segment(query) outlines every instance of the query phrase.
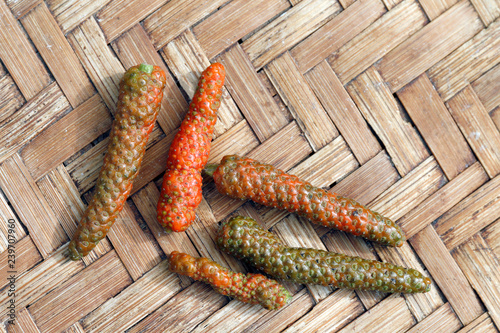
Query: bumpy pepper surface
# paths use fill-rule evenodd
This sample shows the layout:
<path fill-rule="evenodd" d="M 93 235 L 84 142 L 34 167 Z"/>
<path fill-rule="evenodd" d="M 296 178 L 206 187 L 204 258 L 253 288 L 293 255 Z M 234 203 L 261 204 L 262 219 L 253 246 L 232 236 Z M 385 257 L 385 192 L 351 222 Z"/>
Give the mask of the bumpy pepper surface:
<path fill-rule="evenodd" d="M 118 215 L 131 191 L 134 180 L 138 174 L 149 136 L 153 128 L 161 102 L 166 81 L 166 76 L 162 69 L 157 66 L 143 64 L 138 66 L 131 67 L 125 74 L 120 84 L 120 89 L 115 116 L 110 134 L 108 147 L 92 198 L 69 245 L 69 255 L 72 260 L 77 260 L 88 254 L 107 233 Z"/>
<path fill-rule="evenodd" d="M 244 200 L 248 199 L 263 205 L 287 210 L 308 218 L 312 222 L 323 226 L 340 230 L 386 245 L 399 246 L 403 244 L 405 237 L 400 227 L 391 220 L 382 216 L 351 199 L 324 190 L 313 186 L 309 183 L 300 179 L 296 176 L 287 174 L 271 165 L 263 164 L 251 159 L 233 155 L 224 157 L 219 165 L 206 165 L 205 172 L 213 177 L 216 187 L 219 192 L 228 196 Z"/>
<path fill-rule="evenodd" d="M 246 274 L 233 272 L 206 258 L 195 258 L 187 254 L 174 251 L 170 254 L 169 263 L 169 269 L 174 272 L 179 274 L 186 275 L 196 280 L 199 280 L 209 284 L 219 293 L 235 298 L 243 302 L 253 304 L 259 304 L 269 310 L 275 310 L 280 308 L 287 304 L 290 300 L 291 296 L 287 290 L 276 281 L 268 278 L 260 274 L 254 274 L 250 273 Z"/>
<path fill-rule="evenodd" d="M 424 276 L 416 270 L 400 267 L 392 264 L 320 250 L 304 248 L 290 248 L 283 245 L 275 235 L 260 227 L 256 221 L 250 218 L 238 216 L 231 219 L 220 226 L 217 237 L 217 244 L 221 250 L 238 258 L 245 261 L 275 278 L 284 279 L 299 283 L 330 285 L 340 288 L 375 290 L 394 293 L 398 292 L 411 293 L 426 292 L 430 290 L 430 279 Z"/>
<path fill-rule="evenodd" d="M 202 181 L 201 172 L 206 164 L 210 150 L 210 145 L 217 117 L 217 111 L 220 106 L 220 102 L 225 75 L 225 71 L 223 65 L 219 63 L 213 63 L 201 75 L 196 92 L 190 104 L 189 110 L 181 125 L 180 129 L 174 138 L 169 150 L 166 171 L 164 176 L 160 198 L 157 207 L 157 218 L 160 224 L 168 231 L 182 232 L 186 230 L 195 219 L 195 210 L 201 201 L 202 197 Z"/>

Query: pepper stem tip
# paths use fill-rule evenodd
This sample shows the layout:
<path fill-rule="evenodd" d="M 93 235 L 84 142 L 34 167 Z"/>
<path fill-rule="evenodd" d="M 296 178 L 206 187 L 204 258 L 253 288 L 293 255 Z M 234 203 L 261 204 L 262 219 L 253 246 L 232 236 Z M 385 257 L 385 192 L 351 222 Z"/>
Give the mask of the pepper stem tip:
<path fill-rule="evenodd" d="M 215 171 L 219 165 L 217 164 L 207 164 L 203 170 L 205 174 L 211 177 L 213 177 L 213 175 Z"/>
<path fill-rule="evenodd" d="M 153 65 L 145 64 L 147 63 L 143 63 L 139 65 L 139 70 L 144 72 L 148 74 L 151 74 L 153 70 L 154 66 Z"/>

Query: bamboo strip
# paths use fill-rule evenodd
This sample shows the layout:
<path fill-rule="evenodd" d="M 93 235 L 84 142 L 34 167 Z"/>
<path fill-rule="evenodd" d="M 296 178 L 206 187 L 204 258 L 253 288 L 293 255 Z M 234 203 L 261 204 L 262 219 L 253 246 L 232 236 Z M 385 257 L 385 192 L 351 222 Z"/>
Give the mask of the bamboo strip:
<path fill-rule="evenodd" d="M 143 23 L 145 29 L 157 49 L 159 49 L 181 34 L 182 32 L 203 19 L 223 5 L 228 0 L 218 0 L 203 2 L 193 0 L 183 1 L 184 2 L 170 1 L 166 2 L 165 4 L 146 18 Z"/>
<path fill-rule="evenodd" d="M 227 75 L 226 86 L 246 119 L 261 142 L 263 142 L 289 123 L 287 118 L 282 112 L 269 93 L 264 84 L 259 78 L 252 64 L 238 43 L 220 57 L 220 60 L 225 67 Z"/>
<path fill-rule="evenodd" d="M 278 100 L 280 100 L 278 96 L 277 97 L 278 93 L 266 74 L 263 70 L 261 70 L 257 72 L 257 76 L 258 76 L 270 95 L 274 98 L 278 97 Z"/>
<path fill-rule="evenodd" d="M 408 238 L 412 237 L 434 221 L 482 185 L 488 181 L 488 177 L 480 163 L 476 162 L 425 200 L 419 205 L 401 218 L 398 222 Z"/>
<path fill-rule="evenodd" d="M 259 305 L 253 305 L 241 302 L 237 300 L 233 300 L 217 311 L 201 323 L 193 330 L 191 332 L 195 333 L 206 332 L 241 332 L 250 328 L 253 323 L 257 322 L 270 313 Z M 284 306 L 281 311 L 285 311 L 290 308 L 294 308 L 291 304 Z M 227 320 L 226 318 L 231 318 L 231 320 Z"/>
<path fill-rule="evenodd" d="M 364 164 L 330 189 L 330 192 L 337 193 L 356 200 L 362 204 L 367 205 L 401 178 L 396 169 L 391 163 L 390 159 L 385 150 L 381 152 Z"/>
<path fill-rule="evenodd" d="M 63 230 L 55 217 L 53 212 L 18 155 L 16 154 L 11 158 L 3 162 L 0 166 L 0 186 L 16 212 L 20 219 L 28 229 L 30 236 L 40 252 L 43 258 L 47 258 L 51 252 L 52 252 L 68 240 Z"/>
<path fill-rule="evenodd" d="M 492 111 L 489 113 L 498 130 L 500 131 L 500 108 L 497 107 Z"/>
<path fill-rule="evenodd" d="M 499 327 L 500 325 L 500 262 L 481 235 L 477 234 L 460 246 L 454 251 L 453 256 L 473 287 L 477 292 L 485 305 L 494 323 Z"/>
<path fill-rule="evenodd" d="M 350 6 L 357 1 L 355 0 L 339 0 L 339 2 L 342 6 L 345 9 Z"/>
<path fill-rule="evenodd" d="M 370 203 L 370 208 L 382 214 L 396 220 L 403 216 L 414 208 L 444 185 L 445 181 L 445 177 L 434 158 L 431 156 L 384 192 L 378 197 Z"/>
<path fill-rule="evenodd" d="M 42 2 L 41 0 L 26 0 L 22 1 L 14 0 L 5 0 L 5 2 L 9 7 L 16 19 L 19 19 L 25 15 L 31 10 Z"/>
<path fill-rule="evenodd" d="M 0 78 L 0 123 L 2 123 L 18 110 L 26 101 L 17 87 L 11 76 L 7 74 Z"/>
<path fill-rule="evenodd" d="M 296 122 L 292 122 L 247 154 L 248 157 L 272 165 L 283 170 L 289 170 L 295 165 L 304 159 L 312 153 L 312 149 L 301 132 Z"/>
<path fill-rule="evenodd" d="M 500 46 L 500 22 L 496 22 L 491 25 L 463 44 L 453 52 L 430 68 L 428 74 L 436 89 L 444 100 L 447 101 L 470 83 L 474 81 L 493 67 L 498 63 L 500 56 L 497 51 Z"/>
<path fill-rule="evenodd" d="M 484 313 L 484 314 L 480 316 L 475 320 L 468 325 L 463 328 L 459 331 L 456 333 L 498 333 L 499 331 L 495 327 L 495 325 L 488 314 L 489 313 Z"/>
<path fill-rule="evenodd" d="M 266 229 L 270 230 L 273 226 L 291 214 L 286 211 L 260 205 L 255 203 L 251 201 L 248 201 L 245 203 L 232 214 L 232 216 L 248 216 L 254 219 L 261 225 Z M 290 292 L 294 294 L 303 289 L 303 285 L 295 284 L 291 282 L 283 281 L 286 287 Z M 313 224 L 313 228 L 320 227 Z"/>
<path fill-rule="evenodd" d="M 45 61 L 55 79 L 69 101 L 74 108 L 81 104 L 88 99 L 94 94 L 94 90 L 80 62 L 45 4 L 45 2 L 36 7 L 20 20 L 31 39 Z"/>
<path fill-rule="evenodd" d="M 497 64 L 494 68 L 490 70 L 475 81 L 471 85 L 486 109 L 488 113 L 500 105 L 500 94 L 497 93 L 500 89 L 500 64 Z"/>
<path fill-rule="evenodd" d="M 2 191 L 0 191 L 0 218 L 3 223 L 0 223 L 0 253 L 3 253 L 8 247 L 8 237 L 9 229 L 6 222 L 15 224 L 14 225 L 16 239 L 20 240 L 27 235 L 23 225 L 19 221 L 16 215 L 13 210 L 9 204 L 7 199 Z"/>
<path fill-rule="evenodd" d="M 167 302 L 128 331 L 129 333 L 150 332 L 167 332 L 171 333 L 184 332 L 191 332 L 196 326 L 222 307 L 227 302 L 227 298 L 217 293 L 209 286 L 200 282 L 195 282 L 189 287 L 185 289 L 173 297 Z"/>
<path fill-rule="evenodd" d="M 363 307 L 352 290 L 340 289 L 333 293 L 327 298 L 320 303 L 285 330 L 284 333 L 317 332 L 336 332 L 350 322 L 356 317 L 363 313 Z"/>
<path fill-rule="evenodd" d="M 29 310 L 25 308 L 18 312 L 16 314 L 15 324 L 13 325 L 10 324 L 6 325 L 7 332 L 12 333 L 22 333 L 26 332 L 35 333 L 41 333 L 34 321 L 31 315 Z"/>
<path fill-rule="evenodd" d="M 440 239 L 438 234 L 432 226 L 427 226 L 410 240 L 412 246 L 426 267 L 432 275 L 433 280 L 435 281 L 461 321 L 465 326 L 478 317 L 483 312 L 481 304 L 462 271 L 449 252 L 445 245 Z"/>
<path fill-rule="evenodd" d="M 311 298 L 305 288 L 293 296 L 293 297 L 291 302 L 279 311 L 269 311 L 251 325 L 245 328 L 241 333 L 266 333 L 274 331 L 281 331 L 285 329 L 308 312 L 312 307 L 313 303 Z"/>
<path fill-rule="evenodd" d="M 124 32 L 145 18 L 151 13 L 155 11 L 168 1 L 166 0 L 152 0 L 147 2 L 139 0 L 113 0 L 97 13 L 97 19 L 102 30 L 106 38 L 106 44 L 114 40 Z"/>
<path fill-rule="evenodd" d="M 95 332 L 123 332 L 145 317 L 151 312 L 159 307 L 173 296 L 181 290 L 177 274 L 168 271 L 168 260 L 165 260 L 157 265 L 134 283 L 130 285 L 117 295 L 108 300 L 87 316 L 82 322 L 83 329 L 88 333 Z"/>
<path fill-rule="evenodd" d="M 385 145 L 387 152 L 390 156 L 399 173 L 404 176 L 419 164 L 425 160 L 429 155 L 422 141 L 410 122 L 403 118 L 399 106 L 385 82 L 379 73 L 375 69 L 371 68 L 360 75 L 348 85 L 347 90 L 368 122 L 380 139 Z"/>
<path fill-rule="evenodd" d="M 51 291 L 55 289 L 63 283 L 70 276 L 78 277 L 76 274 L 84 269 L 84 263 L 81 261 L 70 261 L 65 253 L 67 244 L 60 247 L 53 253 L 39 264 L 34 266 L 24 273 L 19 275 L 16 280 L 16 308 L 21 309 L 31 305 Z M 9 300 L 7 293 L 3 293 L 0 297 L 0 304 L 6 308 L 8 304 Z M 2 313 L 1 321 L 4 322 L 6 314 Z"/>
<path fill-rule="evenodd" d="M 390 296 L 370 310 L 364 313 L 355 319 L 348 325 L 338 332 L 344 333 L 351 332 L 364 332 L 369 330 L 371 332 L 387 332 L 387 327 L 390 327 L 390 332 L 405 332 L 415 324 L 415 321 L 404 300 L 404 298 L 396 294 Z M 390 316 L 386 315 L 390 312 Z"/>
<path fill-rule="evenodd" d="M 104 302 L 105 300 L 121 291 L 121 290 L 131 283 L 130 278 L 125 268 L 114 251 L 112 251 L 104 256 L 80 273 L 68 279 L 54 290 L 46 295 L 30 306 L 30 311 L 36 324 L 42 332 L 55 331 L 62 331 L 70 326 Z M 87 283 L 80 283 L 84 281 Z"/>
<path fill-rule="evenodd" d="M 299 71 L 289 53 L 288 52 L 283 55 L 273 60 L 264 70 L 294 117 L 304 133 L 306 137 L 315 151 L 319 150 L 339 135 L 337 130 L 311 89 L 303 76 Z"/>
<path fill-rule="evenodd" d="M 110 139 L 106 138 L 99 142 L 86 151 L 72 159 L 66 166 L 66 167 L 79 191 L 81 195 L 89 190 L 94 186 L 98 176 L 99 171 L 102 166 L 104 157 Z"/>
<path fill-rule="evenodd" d="M 499 219 L 483 230 L 481 233 L 482 236 L 488 244 L 488 245 L 491 249 L 496 255 L 498 257 L 500 257 L 500 222 L 499 224 L 500 219 Z"/>
<path fill-rule="evenodd" d="M 345 85 L 377 61 L 403 41 L 420 29 L 427 23 L 427 19 L 416 1 L 412 0 L 405 0 L 381 17 L 334 53 L 327 59 L 341 82 Z"/>
<path fill-rule="evenodd" d="M 55 82 L 46 88 L 28 102 L 19 110 L 6 119 L 0 125 L 0 163 L 4 161 L 11 156 L 23 146 L 53 123 L 70 109 L 70 105 Z"/>
<path fill-rule="evenodd" d="M 286 106 L 278 95 L 276 94 L 273 98 L 275 102 L 278 106 L 282 113 L 283 114 L 284 114 L 288 121 L 288 122 L 292 122 L 290 121 L 294 120 L 293 117 L 288 110 Z M 262 70 L 261 72 L 263 72 Z"/>
<path fill-rule="evenodd" d="M 255 148 L 259 145 L 259 141 L 246 120 L 242 120 L 237 124 L 218 137 L 212 142 L 210 154 L 208 161 L 208 163 L 219 163 L 224 156 L 233 154 L 244 155 Z"/>
<path fill-rule="evenodd" d="M 420 0 L 419 2 L 423 8 L 430 20 L 433 20 L 440 16 L 444 12 L 458 2 L 458 0 Z"/>
<path fill-rule="evenodd" d="M 257 216 L 254 216 L 250 214 L 252 218 L 256 219 L 258 221 L 268 229 L 272 228 L 275 224 L 279 222 L 290 214 L 288 211 L 276 209 L 269 207 L 262 206 L 257 204 L 254 204 L 250 201 L 243 206 L 247 210 L 249 209 L 245 206 L 251 206 L 253 210 Z"/>
<path fill-rule="evenodd" d="M 493 178 L 500 173 L 500 133 L 472 88 L 469 86 L 447 102 L 448 106 L 452 115 L 481 163 L 490 177 Z"/>
<path fill-rule="evenodd" d="M 407 39 L 382 58 L 377 65 L 381 75 L 388 84 L 393 92 L 397 91 L 449 54 L 480 31 L 483 27 L 482 23 L 473 7 L 468 1 L 464 0 L 455 5 L 423 28 Z M 421 45 L 427 45 L 423 49 Z"/>
<path fill-rule="evenodd" d="M 190 98 L 194 95 L 201 72 L 211 63 L 204 53 L 195 37 L 191 31 L 187 30 L 168 44 L 162 50 L 162 56 L 182 87 Z M 243 118 L 235 103 L 225 88 L 224 87 L 221 101 L 221 105 L 217 113 L 218 117 L 215 127 L 215 136 L 219 136 L 234 125 L 242 120 Z"/>
<path fill-rule="evenodd" d="M 245 201 L 233 199 L 223 195 L 218 192 L 213 182 L 210 182 L 204 186 L 203 191 L 203 195 L 206 199 L 211 209 L 216 221 L 218 222 L 222 220 L 245 203 Z"/>
<path fill-rule="evenodd" d="M 309 84 L 328 114 L 356 157 L 360 164 L 364 164 L 378 153 L 382 149 L 376 138 L 370 130 L 365 120 L 331 68 L 326 61 L 323 61 L 307 73 L 305 76 Z"/>
<path fill-rule="evenodd" d="M 3 17 L 0 21 L 0 39 L 2 43 L 0 50 L 0 58 L 26 100 L 30 100 L 48 86 L 51 81 L 50 77 L 43 64 L 37 56 L 32 46 L 26 36 L 23 32 L 4 1 L 0 1 L 0 17 Z M 29 8 L 34 3 L 31 2 Z"/>
<path fill-rule="evenodd" d="M 191 333 L 212 332 L 235 332 L 240 331 L 249 326 L 253 322 L 257 321 L 261 317 L 267 313 L 268 311 L 261 307 L 241 302 L 237 300 L 233 300 L 206 319 L 195 328 Z M 231 318 L 231 320 L 224 320 L 227 318 Z"/>
<path fill-rule="evenodd" d="M 68 34 L 68 39 L 72 47 L 93 83 L 109 109 L 114 114 L 119 93 L 119 84 L 123 76 L 125 69 L 108 47 L 103 33 L 95 19 L 91 17 L 75 28 L 72 32 Z"/>
<path fill-rule="evenodd" d="M 482 20 L 485 26 L 489 26 L 493 22 L 500 16 L 500 5 L 497 1 L 493 0 L 471 0 L 471 2 L 475 8 Z"/>
<path fill-rule="evenodd" d="M 397 94 L 416 126 L 449 180 L 451 180 L 470 165 L 475 162 L 475 157 L 461 133 L 458 127 L 427 76 L 423 74 L 402 89 Z"/>
<path fill-rule="evenodd" d="M 406 332 L 409 333 L 429 332 L 433 331 L 438 332 L 450 331 L 455 331 L 461 328 L 462 326 L 461 322 L 457 317 L 449 303 L 445 303 L 435 311 L 423 320 Z"/>
<path fill-rule="evenodd" d="M 179 127 L 187 109 L 188 105 L 181 91 L 177 86 L 167 67 L 164 63 L 160 55 L 157 53 L 148 36 L 140 24 L 136 24 L 133 28 L 123 34 L 111 44 L 115 52 L 126 69 L 143 62 L 160 66 L 164 71 L 166 75 L 166 84 L 163 92 L 162 107 L 158 114 L 157 121 L 165 133 L 169 133 Z"/>
<path fill-rule="evenodd" d="M 246 270 L 242 263 L 233 257 L 219 250 L 216 244 L 218 225 L 214 215 L 206 200 L 203 198 L 196 211 L 197 217 L 192 226 L 186 231 L 189 237 L 202 257 L 210 258 L 217 263 L 234 271 L 241 272 L 246 272 Z"/>
<path fill-rule="evenodd" d="M 436 230 L 449 250 L 453 249 L 464 242 L 476 233 L 493 222 L 498 218 L 498 211 L 500 211 L 500 197 L 498 194 L 498 189 L 500 185 L 500 177 L 499 175 L 482 186 L 477 190 L 462 200 L 438 219 L 435 225 Z"/>
<path fill-rule="evenodd" d="M 43 260 L 30 236 L 27 236 L 23 238 L 19 238 L 15 244 L 15 276 L 19 276 Z M 11 262 L 8 256 L 10 254 L 8 250 L 4 250 L 0 255 L 0 288 L 3 288 L 8 285 L 10 281 L 8 279 L 9 275 L 11 275 L 12 267 L 10 267 Z"/>
<path fill-rule="evenodd" d="M 33 140 L 25 146 L 21 153 L 24 163 L 29 170 L 33 178 L 37 180 L 44 176 L 49 171 L 57 166 L 91 142 L 110 129 L 112 121 L 111 117 L 107 109 L 99 95 L 95 95 L 86 101 L 47 129 L 42 132 Z M 54 137 L 59 137 L 59 140 L 55 140 Z M 60 144 L 62 140 L 65 144 Z"/>
<path fill-rule="evenodd" d="M 257 0 L 253 1 L 239 0 L 234 0 L 224 6 L 204 20 L 199 24 L 194 26 L 193 31 L 201 46 L 205 51 L 209 59 L 211 59 L 227 48 L 234 44 L 240 39 L 244 37 L 281 13 L 287 10 L 290 6 L 289 2 L 285 0 Z M 191 13 L 190 17 L 194 16 Z"/>
<path fill-rule="evenodd" d="M 117 220 L 108 233 L 108 237 L 121 261 L 132 278 L 135 281 L 161 261 L 160 255 L 151 238 L 141 229 L 136 220 L 133 212 L 129 204 L 125 204 Z"/>
<path fill-rule="evenodd" d="M 92 15 L 108 4 L 110 0 L 78 1 L 80 0 L 45 0 L 54 17 L 64 34 L 69 32 Z"/>
<path fill-rule="evenodd" d="M 391 10 L 396 6 L 402 2 L 404 0 L 383 0 L 383 1 L 385 5 L 388 10 Z"/>
<path fill-rule="evenodd" d="M 81 195 L 89 190 L 94 186 L 98 176 L 99 171 L 102 166 L 104 156 L 107 150 L 109 139 L 107 138 L 99 142 L 86 151 L 76 155 L 70 160 L 66 167 L 79 191 Z"/>
<path fill-rule="evenodd" d="M 335 16 L 341 11 L 341 6 L 336 2 L 321 0 L 303 0 L 279 16 L 242 43 L 242 47 L 248 55 L 253 64 L 256 69 L 260 69 L 267 64 L 277 56 L 287 50 L 318 29 Z"/>
<path fill-rule="evenodd" d="M 64 329 L 63 333 L 85 333 L 85 330 L 84 332 L 83 328 L 79 322 L 76 322 L 76 323 L 69 327 L 65 330 Z"/>
<path fill-rule="evenodd" d="M 288 171 L 291 174 L 295 175 L 304 180 L 309 182 L 318 187 L 328 187 L 352 172 L 359 166 L 356 160 L 348 148 L 343 138 L 340 136 L 324 147 L 296 166 Z"/>
<path fill-rule="evenodd" d="M 291 56 L 296 60 L 299 70 L 304 73 L 319 64 L 326 58 L 360 33 L 386 12 L 384 5 L 380 0 L 359 0 L 347 7 L 342 4 L 346 9 L 332 19 L 293 48 L 290 51 Z"/>

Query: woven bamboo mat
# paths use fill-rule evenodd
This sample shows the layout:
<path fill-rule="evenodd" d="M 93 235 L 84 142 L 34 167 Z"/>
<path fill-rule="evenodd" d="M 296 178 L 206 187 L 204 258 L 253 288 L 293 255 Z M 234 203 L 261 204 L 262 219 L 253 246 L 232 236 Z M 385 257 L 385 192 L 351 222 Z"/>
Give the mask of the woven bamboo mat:
<path fill-rule="evenodd" d="M 197 0 L 0 0 L 0 238 L 1 332 L 465 332 L 498 332 L 500 325 L 500 5 L 499 0 Z M 186 233 L 166 234 L 156 222 L 155 209 L 169 145 L 183 117 L 201 71 L 212 61 L 222 61 L 228 74 L 210 159 L 215 162 L 227 154 L 238 153 L 275 165 L 320 186 L 350 197 L 397 221 L 410 240 L 400 249 L 384 247 L 338 232 L 316 227 L 296 215 L 222 197 L 207 179 L 196 222 Z M 218 223 L 237 213 L 256 218 L 291 246 L 306 246 L 371 258 L 419 269 L 434 281 L 430 293 L 407 296 L 287 284 L 294 300 L 280 311 L 272 312 L 223 297 L 204 284 L 167 272 L 165 258 L 173 249 L 209 258 L 240 272 L 252 269 L 215 248 L 214 236 Z M 126 68 L 144 61 L 162 66 L 169 74 L 163 105 L 132 195 L 107 238 L 86 259 L 70 263 L 63 254 L 92 192 L 106 147 L 118 93 L 118 84 Z M 15 325 L 8 325 L 8 306 L 15 300 Z M 15 232 L 15 254 L 9 253 L 9 232 Z"/>

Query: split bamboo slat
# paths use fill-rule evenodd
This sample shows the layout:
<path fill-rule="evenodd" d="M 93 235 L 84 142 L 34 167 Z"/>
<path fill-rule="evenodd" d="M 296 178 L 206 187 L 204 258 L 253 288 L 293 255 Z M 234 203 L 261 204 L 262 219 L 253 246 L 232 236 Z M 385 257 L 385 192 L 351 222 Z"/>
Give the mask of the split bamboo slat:
<path fill-rule="evenodd" d="M 0 0 L 0 305 L 0 332 L 59 333 L 233 332 L 294 333 L 325 332 L 500 332 L 500 1 L 494 0 L 91 0 Z M 397 222 L 408 239 L 400 248 L 384 246 L 312 223 L 302 216 L 242 200 L 235 200 L 219 193 L 211 177 L 203 176 L 203 197 L 191 227 L 183 233 L 167 233 L 157 221 L 156 208 L 169 149 L 194 95 L 200 73 L 213 61 L 224 64 L 226 76 L 208 163 L 218 163 L 225 155 L 238 154 L 272 165 L 328 191 L 349 197 Z M 173 250 L 208 258 L 231 270 L 244 273 L 258 273 L 256 269 L 219 250 L 216 243 L 218 225 L 237 215 L 250 216 L 288 246 L 320 249 L 418 269 L 431 279 L 431 291 L 418 294 L 390 294 L 280 281 L 293 297 L 281 310 L 272 311 L 220 295 L 207 285 L 168 270 L 168 256 Z M 67 248 L 94 190 L 107 148 L 119 92 L 119 83 L 126 69 L 142 62 L 160 66 L 166 72 L 166 84 L 157 121 L 147 143 L 145 157 L 127 202 L 107 236 L 81 261 L 69 261 Z M 15 303 L 14 320 L 7 306 Z"/>

